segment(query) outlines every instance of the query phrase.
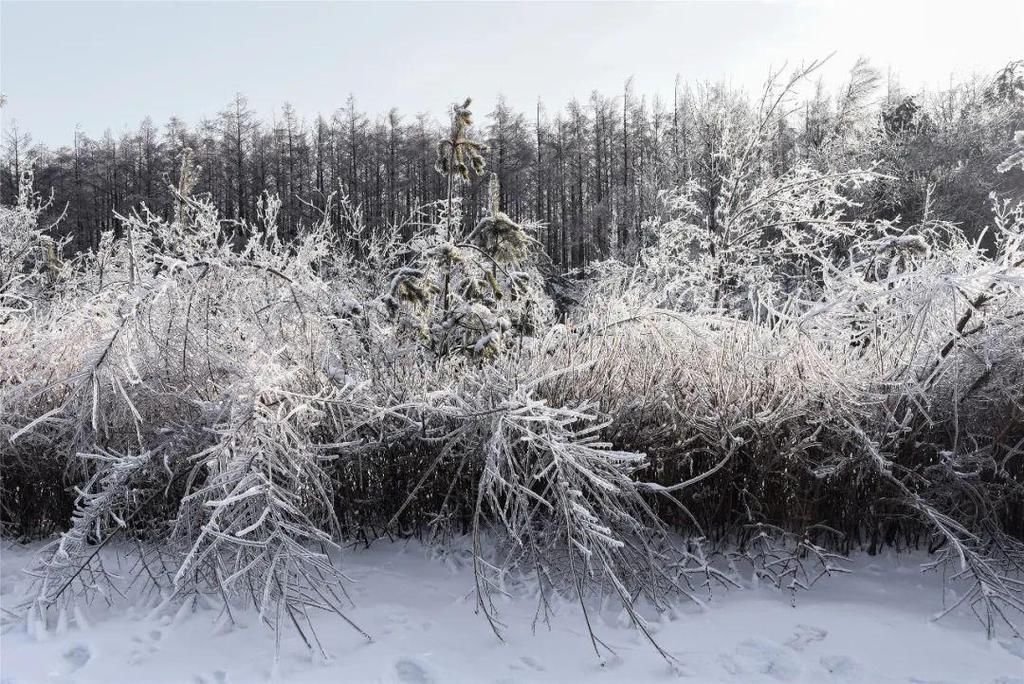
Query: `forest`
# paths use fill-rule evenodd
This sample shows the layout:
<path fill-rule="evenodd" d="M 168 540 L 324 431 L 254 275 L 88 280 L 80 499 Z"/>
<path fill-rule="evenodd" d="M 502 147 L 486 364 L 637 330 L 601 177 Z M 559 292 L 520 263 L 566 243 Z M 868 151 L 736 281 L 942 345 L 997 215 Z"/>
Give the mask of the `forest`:
<path fill-rule="evenodd" d="M 0 179 L 0 200 L 10 203 L 17 196 L 20 173 L 31 164 L 38 188 L 55 191 L 54 211 L 68 209 L 58 231 L 72 237 L 69 250 L 97 248 L 103 230 L 120 230 L 116 217 L 143 203 L 158 216 L 170 218 L 174 199 L 169 190 L 185 148 L 193 150 L 197 169 L 196 192 L 208 194 L 224 219 L 254 220 L 262 192 L 270 191 L 282 198 L 281 225 L 288 232 L 315 221 L 331 193 L 340 193 L 360 207 L 368 226 L 392 224 L 444 193 L 444 180 L 433 172 L 435 145 L 446 125 L 426 115 L 403 117 L 395 110 L 374 119 L 359 111 L 352 95 L 334 114 L 307 121 L 287 103 L 271 122 L 259 121 L 240 93 L 216 116 L 191 127 L 175 118 L 162 127 L 147 118 L 136 130 L 93 137 L 74 129 L 72 145 L 53 149 L 38 144 L 15 122 L 6 130 Z M 661 211 L 660 192 L 693 181 L 711 187 L 720 171 L 715 160 L 724 130 L 749 125 L 753 116 L 748 96 L 718 84 L 688 84 L 676 81 L 671 103 L 636 94 L 628 81 L 620 94 L 593 93 L 588 102 L 573 101 L 558 111 L 538 102 L 534 111 L 518 113 L 501 99 L 479 128 L 488 169 L 499 176 L 504 210 L 515 220 L 530 218 L 543 223 L 539 238 L 558 273 L 604 259 L 635 260 L 645 220 Z M 927 204 L 972 236 L 980 232 L 988 217 L 988 195 L 994 191 L 1020 199 L 1019 177 L 996 173 L 996 166 L 1013 151 L 1012 134 L 1020 125 L 1024 64 L 1014 61 L 995 74 L 952 84 L 944 92 L 904 92 L 894 76 L 885 77 L 864 59 L 853 65 L 847 81 L 831 92 L 811 73 L 800 101 L 767 132 L 771 149 L 763 161 L 777 175 L 802 164 L 843 170 L 874 163 L 883 176 L 863 215 L 919 221 Z M 486 212 L 486 182 L 478 178 L 458 188 L 468 224 Z M 333 208 L 332 224 L 341 225 L 339 209 Z"/>
<path fill-rule="evenodd" d="M 647 614 L 756 581 L 795 597 L 846 569 L 850 554 L 921 551 L 957 594 L 938 615 L 969 613 L 991 639 L 1024 632 L 1024 60 L 935 92 L 908 93 L 861 59 L 834 93 L 816 79 L 821 61 L 776 71 L 754 95 L 713 84 L 677 84 L 671 104 L 625 90 L 553 111 L 516 112 L 503 102 L 483 117 L 460 93 L 446 121 L 361 114 L 353 97 L 333 115 L 306 122 L 287 105 L 271 123 L 259 121 L 239 94 L 219 116 L 190 128 L 179 120 L 95 139 L 76 131 L 73 146 L 48 149 L 12 127 L 5 141 L 0 192 L 0 522 L 5 540 L 45 540 L 28 569 L 32 589 L 16 605 L 5 599 L 3 620 L 39 634 L 83 619 L 79 606 L 116 602 L 132 591 L 151 597 L 157 611 L 212 610 L 227 624 L 249 609 L 274 630 L 323 652 L 313 613 L 331 612 L 367 640 L 347 598 L 352 585 L 335 556 L 347 544 L 413 538 L 440 550 L 464 549 L 473 574 L 472 605 L 499 638 L 508 631 L 501 612 L 513 584 L 530 582 L 540 617 L 559 599 L 578 605 L 586 621 L 583 641 L 602 659 L 610 652 L 594 612 L 610 600 L 653 650 L 674 662 Z"/>

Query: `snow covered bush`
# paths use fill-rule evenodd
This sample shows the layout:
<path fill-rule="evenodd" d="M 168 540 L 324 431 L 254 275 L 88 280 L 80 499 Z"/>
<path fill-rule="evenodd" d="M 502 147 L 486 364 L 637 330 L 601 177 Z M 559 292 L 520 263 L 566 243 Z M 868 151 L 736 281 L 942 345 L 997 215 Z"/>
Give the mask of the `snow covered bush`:
<path fill-rule="evenodd" d="M 269 623 L 300 620 L 309 604 L 338 610 L 333 592 L 340 579 L 322 552 L 311 551 L 308 542 L 333 543 L 339 532 L 324 464 L 340 457 L 323 450 L 324 434 L 340 435 L 372 414 L 363 394 L 369 327 L 361 313 L 338 303 L 365 300 L 361 281 L 347 269 L 350 260 L 334 246 L 327 223 L 309 227 L 294 241 L 285 244 L 277 236 L 276 199 L 265 197 L 260 223 L 241 226 L 249 237 L 242 246 L 206 200 L 180 195 L 176 220 L 166 222 L 145 209 L 122 219 L 121 235 L 105 234 L 99 249 L 66 266 L 46 307 L 13 311 L 4 326 L 3 379 L 4 500 L 17 502 L 23 488 L 52 485 L 46 477 L 73 487 L 75 510 L 70 529 L 39 558 L 39 593 L 30 613 L 43 625 L 50 609 L 102 589 L 103 572 L 94 549 L 122 531 L 133 537 L 162 541 L 159 567 L 147 566 L 151 580 L 168 601 L 193 601 L 202 594 L 250 596 Z M 25 510 L 11 516 L 25 534 L 53 523 L 70 502 L 58 496 L 41 520 L 18 520 Z"/>
<path fill-rule="evenodd" d="M 25 307 L 31 303 L 26 299 L 32 292 L 37 293 L 42 282 L 40 276 L 47 276 L 51 281 L 57 277 L 61 264 L 59 257 L 60 246 L 56 240 L 47 234 L 53 227 L 43 228 L 39 225 L 41 215 L 48 209 L 53 200 L 44 202 L 32 187 L 33 176 L 30 170 L 20 177 L 17 203 L 13 206 L 4 206 L 0 215 L 0 306 L 11 308 Z"/>
<path fill-rule="evenodd" d="M 786 81 L 748 112 L 713 99 L 706 113 L 705 178 L 666 194 L 663 215 L 650 220 L 638 263 L 602 262 L 581 298 L 556 325 L 535 256 L 534 226 L 503 213 L 494 176 L 488 213 L 470 229 L 453 189 L 484 172 L 467 102 L 454 108 L 451 135 L 438 145 L 438 167 L 448 184 L 447 196 L 393 226 L 370 228 L 347 199 L 329 196 L 313 225 L 279 226 L 280 199 L 265 194 L 255 221 L 224 221 L 208 197 L 191 195 L 192 161 L 185 153 L 171 219 L 142 206 L 101 237 L 97 248 L 65 262 L 37 225 L 39 205 L 26 188 L 17 206 L 0 208 L 0 269 L 0 486 L 4 532 L 29 538 L 64 530 L 37 558 L 37 595 L 21 608 L 36 630 L 72 617 L 83 600 L 116 601 L 124 582 L 143 584 L 165 611 L 215 604 L 227 623 L 246 604 L 273 628 L 294 628 L 311 648 L 321 650 L 309 611 L 323 609 L 346 619 L 346 580 L 336 557 L 341 542 L 395 535 L 422 535 L 443 546 L 471 539 L 478 609 L 501 634 L 496 595 L 523 581 L 536 582 L 541 616 L 557 593 L 588 608 L 610 596 L 659 651 L 641 612 L 753 579 L 795 593 L 844 568 L 837 555 L 859 548 L 926 546 L 968 586 L 961 595 L 993 634 L 1024 615 L 1024 420 L 1024 207 L 993 197 L 992 250 L 933 218 L 911 225 L 860 216 L 858 202 L 879 174 L 803 165 L 775 174 L 768 131 L 780 123 L 794 81 Z M 129 578 L 117 578 L 98 551 L 115 538 L 134 551 Z M 607 648 L 587 616 L 590 641 L 600 656 Z"/>
<path fill-rule="evenodd" d="M 1016 131 L 1014 137 L 1014 143 L 1019 149 L 1014 152 L 998 166 L 998 170 L 1003 173 L 1007 172 L 1013 169 L 1017 166 L 1024 168 L 1024 131 Z"/>
<path fill-rule="evenodd" d="M 834 548 L 916 545 L 924 539 L 975 586 L 963 595 L 993 634 L 996 621 L 1018 624 L 1024 608 L 1020 570 L 1024 471 L 1019 459 L 1024 430 L 1018 403 L 1024 377 L 1024 269 L 1022 207 L 993 199 L 994 254 L 939 220 L 910 226 L 851 218 L 848 196 L 873 179 L 870 172 L 827 174 L 809 168 L 752 183 L 734 214 L 721 210 L 712 233 L 690 187 L 667 196 L 670 219 L 649 228 L 654 238 L 637 268 L 613 270 L 592 291 L 585 316 L 575 318 L 585 338 L 571 354 L 596 360 L 592 377 L 574 378 L 573 392 L 585 383 L 612 420 L 609 437 L 617 446 L 646 451 L 656 472 L 659 493 L 690 486 L 686 515 L 668 518 L 698 533 L 717 528 L 716 536 L 747 547 L 749 529 L 773 529 Z M 743 207 L 756 207 L 745 224 Z"/>

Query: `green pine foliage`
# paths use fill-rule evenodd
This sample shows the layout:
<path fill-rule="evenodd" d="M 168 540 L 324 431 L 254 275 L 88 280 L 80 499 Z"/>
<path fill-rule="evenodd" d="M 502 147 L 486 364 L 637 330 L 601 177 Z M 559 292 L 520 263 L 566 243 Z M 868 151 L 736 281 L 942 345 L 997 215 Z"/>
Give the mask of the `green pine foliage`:
<path fill-rule="evenodd" d="M 489 211 L 471 231 L 465 232 L 461 200 L 452 196 L 452 186 L 484 173 L 483 145 L 471 139 L 470 98 L 462 104 L 453 106 L 451 136 L 439 142 L 436 170 L 445 178 L 449 188 L 448 198 L 435 204 L 440 219 L 409 242 L 407 261 L 393 272 L 384 301 L 399 323 L 400 329 L 418 338 L 435 356 L 444 357 L 454 354 L 489 359 L 510 348 L 518 336 L 534 334 L 552 312 L 542 292 L 543 284 L 537 265 L 539 243 L 528 234 L 532 227 L 518 224 L 500 209 L 500 187 L 496 174 L 488 176 Z"/>

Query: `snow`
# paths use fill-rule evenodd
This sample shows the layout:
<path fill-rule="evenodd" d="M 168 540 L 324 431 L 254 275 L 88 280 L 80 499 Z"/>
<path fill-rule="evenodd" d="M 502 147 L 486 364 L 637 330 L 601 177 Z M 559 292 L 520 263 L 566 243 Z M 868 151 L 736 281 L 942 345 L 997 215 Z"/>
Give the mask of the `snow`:
<path fill-rule="evenodd" d="M 252 611 L 235 611 L 237 626 L 225 625 L 214 609 L 185 610 L 153 615 L 152 605 L 83 606 L 84 630 L 77 619 L 55 621 L 41 638 L 33 638 L 22 622 L 7 625 L 0 641 L 0 681 L 4 684 L 50 683 L 72 684 L 103 683 L 245 684 L 252 682 L 603 682 L 863 682 L 1024 684 L 1024 642 L 1003 637 L 989 642 L 971 614 L 962 612 L 932 623 L 942 604 L 941 576 L 919 573 L 924 554 L 855 556 L 851 561 L 852 574 L 826 578 L 791 605 L 791 595 L 763 586 L 715 593 L 704 612 L 683 604 L 663 616 L 642 608 L 655 639 L 680 662 L 673 670 L 610 602 L 589 611 L 597 633 L 617 653 L 600 662 L 591 649 L 580 609 L 570 601 L 556 602 L 550 628 L 540 621 L 532 632 L 537 594 L 528 583 L 508 587 L 510 596 L 497 598 L 505 643 L 495 637 L 483 616 L 474 614 L 473 575 L 468 553 L 434 551 L 415 542 L 376 542 L 371 548 L 346 550 L 339 562 L 355 582 L 349 589 L 355 605 L 347 614 L 374 638 L 370 644 L 336 616 L 323 616 L 316 625 L 328 659 L 310 653 L 295 633 L 283 632 L 279 661 L 274 663 L 275 639 Z M 4 609 L 10 610 L 27 589 L 28 579 L 22 572 L 34 548 L 2 542 L 0 589 Z M 946 601 L 956 599 L 948 587 Z"/>

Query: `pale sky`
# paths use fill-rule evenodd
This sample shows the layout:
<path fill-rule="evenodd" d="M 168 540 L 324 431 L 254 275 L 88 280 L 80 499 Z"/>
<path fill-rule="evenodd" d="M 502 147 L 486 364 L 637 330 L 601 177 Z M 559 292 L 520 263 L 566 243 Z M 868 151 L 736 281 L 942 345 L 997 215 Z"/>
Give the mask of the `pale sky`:
<path fill-rule="evenodd" d="M 161 127 L 174 114 L 192 124 L 223 109 L 237 90 L 247 95 L 254 110 L 266 121 L 287 100 L 307 119 L 336 110 L 352 92 L 362 110 L 376 116 L 394 105 L 406 117 L 425 111 L 440 119 L 449 103 L 472 94 L 481 115 L 489 111 L 500 92 L 517 108 L 531 112 L 539 95 L 550 109 L 563 107 L 574 96 L 586 101 L 593 89 L 610 95 L 620 93 L 627 77 L 635 76 L 635 92 L 670 99 L 675 73 L 690 81 L 723 80 L 756 91 L 771 67 L 835 54 L 824 75 L 835 81 L 862 54 L 884 72 L 892 70 L 906 89 L 942 86 L 952 77 L 991 72 L 1013 59 L 1024 58 L 1024 2 L 1019 0 L 883 2 L 682 2 L 678 3 L 376 2 L 56 2 L 0 0 L 0 88 L 9 101 L 1 116 L 4 128 L 14 119 L 38 141 L 53 145 L 68 143 L 77 124 L 91 136 L 136 126 L 147 114 Z"/>

